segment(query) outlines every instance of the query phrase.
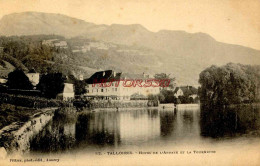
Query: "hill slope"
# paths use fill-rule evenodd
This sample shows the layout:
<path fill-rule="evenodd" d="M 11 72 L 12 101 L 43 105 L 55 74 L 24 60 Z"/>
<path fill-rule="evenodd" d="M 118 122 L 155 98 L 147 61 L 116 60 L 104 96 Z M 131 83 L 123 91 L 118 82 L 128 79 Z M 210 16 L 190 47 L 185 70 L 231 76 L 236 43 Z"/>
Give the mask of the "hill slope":
<path fill-rule="evenodd" d="M 114 24 L 109 26 L 107 25 L 98 25 L 74 18 L 63 15 L 57 14 L 30 12 L 23 13 L 17 13 L 4 16 L 0 21 L 0 35 L 24 35 L 47 34 L 55 34 L 70 37 L 80 36 L 88 39 L 129 46 L 138 50 L 146 48 L 152 51 L 153 53 L 149 55 L 152 60 L 156 59 L 159 61 L 157 66 L 151 68 L 151 73 L 158 72 L 163 72 L 172 73 L 180 80 L 181 84 L 190 84 L 191 82 L 196 83 L 198 78 L 198 74 L 205 68 L 213 64 L 221 65 L 230 62 L 246 64 L 260 64 L 260 51 L 242 46 L 227 44 L 219 42 L 210 36 L 204 33 L 195 33 L 193 34 L 182 31 L 178 31 L 162 30 L 158 32 L 151 32 L 142 26 L 137 24 L 131 25 L 124 25 Z M 119 56 L 114 57 L 113 52 L 107 53 L 94 52 L 99 56 L 103 53 L 110 59 L 102 64 L 108 67 L 119 69 L 118 62 L 127 60 Z M 134 64 L 129 63 L 130 67 L 121 66 L 121 70 L 134 70 L 135 68 Z M 143 66 L 149 66 L 150 62 L 146 64 L 146 61 L 142 61 Z M 90 67 L 87 63 L 84 67 Z M 110 63 L 109 65 L 104 63 Z"/>

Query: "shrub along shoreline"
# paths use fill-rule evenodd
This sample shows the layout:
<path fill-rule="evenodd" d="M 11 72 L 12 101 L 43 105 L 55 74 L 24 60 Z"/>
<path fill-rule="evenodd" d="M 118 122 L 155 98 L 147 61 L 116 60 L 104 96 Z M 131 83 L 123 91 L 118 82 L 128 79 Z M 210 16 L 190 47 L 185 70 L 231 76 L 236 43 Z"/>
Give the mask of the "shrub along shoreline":
<path fill-rule="evenodd" d="M 57 100 L 51 99 L 44 99 L 46 98 L 27 96 L 10 94 L 2 93 L 0 93 L 0 129 L 14 122 L 20 122 L 22 123 L 28 121 L 33 114 L 39 113 L 45 108 L 61 107 L 67 106 L 70 104 L 65 102 Z"/>
<path fill-rule="evenodd" d="M 28 121 L 32 115 L 37 113 L 41 112 L 41 110 L 37 110 L 35 109 L 22 107 L 9 104 L 1 104 L 0 107 L 0 129 L 1 129 L 6 126 L 14 122 L 20 122 L 22 123 Z"/>
<path fill-rule="evenodd" d="M 38 109 L 39 108 L 57 107 L 63 106 L 67 106 L 70 104 L 68 103 L 60 100 L 41 98 L 42 97 L 37 97 L 18 95 L 8 94 L 4 93 L 0 93 L 0 104 L 4 103 L 8 104 L 12 104 L 13 105 L 25 107 Z"/>

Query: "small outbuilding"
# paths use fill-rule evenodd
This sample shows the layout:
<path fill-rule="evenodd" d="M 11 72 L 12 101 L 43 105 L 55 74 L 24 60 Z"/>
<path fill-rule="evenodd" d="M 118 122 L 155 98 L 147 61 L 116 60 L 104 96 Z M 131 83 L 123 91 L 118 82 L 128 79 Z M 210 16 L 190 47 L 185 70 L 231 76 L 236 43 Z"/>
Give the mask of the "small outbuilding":
<path fill-rule="evenodd" d="M 58 94 L 57 97 L 57 99 L 60 99 L 65 101 L 69 101 L 73 99 L 74 99 L 75 95 L 74 90 L 74 85 L 70 83 L 64 83 L 64 87 L 63 92 Z"/>

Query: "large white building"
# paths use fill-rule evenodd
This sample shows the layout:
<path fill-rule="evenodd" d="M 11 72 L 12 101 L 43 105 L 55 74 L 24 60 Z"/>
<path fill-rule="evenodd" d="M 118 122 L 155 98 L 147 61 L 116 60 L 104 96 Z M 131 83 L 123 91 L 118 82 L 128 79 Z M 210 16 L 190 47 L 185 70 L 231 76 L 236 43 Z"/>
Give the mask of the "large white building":
<path fill-rule="evenodd" d="M 146 99 L 147 99 L 148 95 L 152 94 L 154 95 L 159 93 L 160 92 L 159 87 L 154 84 L 151 80 L 153 79 L 146 74 L 135 74 L 121 73 L 117 73 L 111 70 L 109 70 L 105 71 L 97 72 L 90 77 L 87 81 L 87 84 L 86 89 L 87 93 L 85 95 L 86 97 L 103 99 L 122 100 Z"/>

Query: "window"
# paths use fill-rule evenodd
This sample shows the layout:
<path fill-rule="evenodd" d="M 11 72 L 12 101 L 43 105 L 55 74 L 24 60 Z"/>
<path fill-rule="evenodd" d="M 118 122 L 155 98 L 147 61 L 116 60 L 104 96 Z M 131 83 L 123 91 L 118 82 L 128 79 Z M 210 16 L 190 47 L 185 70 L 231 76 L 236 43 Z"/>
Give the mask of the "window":
<path fill-rule="evenodd" d="M 117 91 L 117 88 L 115 88 L 115 91 Z"/>
<path fill-rule="evenodd" d="M 103 89 L 101 89 L 101 92 L 103 92 Z"/>

